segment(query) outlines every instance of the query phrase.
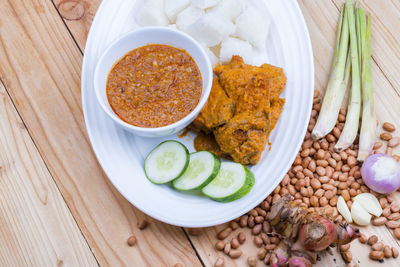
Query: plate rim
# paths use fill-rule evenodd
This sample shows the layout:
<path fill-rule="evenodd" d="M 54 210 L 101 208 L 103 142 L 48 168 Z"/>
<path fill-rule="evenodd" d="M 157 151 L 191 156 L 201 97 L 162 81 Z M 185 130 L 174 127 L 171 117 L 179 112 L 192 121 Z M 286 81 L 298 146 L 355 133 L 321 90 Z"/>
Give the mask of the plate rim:
<path fill-rule="evenodd" d="M 83 57 L 81 75 L 81 95 L 82 107 L 86 129 L 93 152 L 106 177 L 124 198 L 132 205 L 144 213 L 160 221 L 173 225 L 183 227 L 206 227 L 213 226 L 224 223 L 236 218 L 241 215 L 236 215 L 228 217 L 210 224 L 199 224 L 201 225 L 193 224 L 177 223 L 165 218 L 161 217 L 145 208 L 137 206 L 131 202 L 124 192 L 110 177 L 103 165 L 92 133 L 92 130 L 89 125 L 88 118 L 88 105 L 85 100 L 85 85 L 87 81 L 87 74 L 85 73 L 88 67 L 87 66 L 89 60 L 87 56 L 87 49 L 90 43 L 95 27 L 99 20 L 100 14 L 102 14 L 103 10 L 106 5 L 105 3 L 112 0 L 103 0 L 96 12 L 87 37 Z M 313 92 L 315 85 L 314 74 L 315 76 L 313 50 L 308 28 L 304 16 L 298 3 L 296 0 L 290 1 L 294 8 L 294 10 L 298 15 L 300 26 L 303 30 L 304 44 L 306 45 L 305 49 L 307 50 L 309 66 L 309 77 L 305 80 L 310 83 L 311 92 Z M 303 140 L 307 130 L 312 108 L 312 100 L 313 94 L 311 94 L 311 103 L 308 109 L 306 122 L 303 126 L 301 135 Z M 259 204 L 258 202 L 254 204 L 252 201 L 247 209 L 243 210 L 242 214 L 244 214 Z M 284 175 L 279 179 L 277 179 L 273 185 L 274 189 L 279 184 L 284 177 Z M 293 153 L 290 158 L 290 161 L 293 162 L 297 154 Z M 296 149 L 298 152 L 303 142 L 299 142 Z M 290 169 L 291 165 L 288 165 L 286 172 Z M 264 199 L 268 195 L 267 191 L 264 195 Z M 264 0 L 266 3 L 268 0 Z"/>

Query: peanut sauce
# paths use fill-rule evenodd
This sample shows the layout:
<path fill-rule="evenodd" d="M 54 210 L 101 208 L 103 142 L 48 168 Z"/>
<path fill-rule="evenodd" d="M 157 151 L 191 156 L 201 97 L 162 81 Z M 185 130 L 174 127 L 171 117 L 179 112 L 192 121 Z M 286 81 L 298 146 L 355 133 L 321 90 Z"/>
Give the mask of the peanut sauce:
<path fill-rule="evenodd" d="M 153 128 L 165 126 L 171 124 L 180 120 L 190 113 L 196 106 L 200 99 L 202 91 L 202 77 L 197 65 L 191 56 L 184 50 L 165 45 L 152 44 L 137 48 L 129 52 L 116 62 L 108 75 L 106 90 L 109 103 L 115 113 L 124 121 L 135 126 Z"/>

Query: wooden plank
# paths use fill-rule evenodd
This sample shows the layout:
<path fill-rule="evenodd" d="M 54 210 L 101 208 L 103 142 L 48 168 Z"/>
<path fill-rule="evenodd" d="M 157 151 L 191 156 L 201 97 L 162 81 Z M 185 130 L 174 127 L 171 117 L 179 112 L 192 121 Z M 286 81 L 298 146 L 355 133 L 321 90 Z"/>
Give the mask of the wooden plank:
<path fill-rule="evenodd" d="M 75 40 L 79 46 L 82 52 L 84 50 L 88 33 L 95 14 L 97 9 L 101 2 L 101 0 L 52 0 L 57 8 L 59 13 L 65 22 L 72 34 Z"/>
<path fill-rule="evenodd" d="M 388 42 L 387 33 L 389 29 L 397 28 L 397 24 L 394 23 L 399 16 L 400 12 L 390 6 L 377 1 L 366 1 L 365 5 L 375 5 L 373 11 L 382 7 L 379 15 L 372 14 L 375 22 L 378 15 L 380 20 L 385 22 L 380 26 L 373 30 L 373 57 L 377 64 L 373 65 L 374 81 L 374 87 L 380 89 L 375 92 L 377 104 L 377 114 L 380 121 L 390 121 L 396 123 L 396 119 L 400 114 L 399 97 L 392 85 L 396 85 L 400 80 L 394 75 L 389 75 L 386 70 L 396 70 L 398 65 L 391 69 L 391 65 L 385 68 L 381 65 L 400 60 L 395 60 L 398 55 L 392 55 L 400 49 L 393 49 L 393 42 Z M 309 28 L 314 50 L 314 55 L 316 88 L 323 91 L 327 83 L 331 62 L 334 41 L 338 14 L 337 8 L 329 0 L 321 1 L 304 0 L 299 1 Z M 245 266 L 246 256 L 255 254 L 257 250 L 253 244 L 251 235 L 247 229 L 237 230 L 235 234 L 239 231 L 244 231 L 247 237 L 247 241 L 241 248 L 245 254 L 240 259 L 232 261 L 222 253 L 215 251 L 214 246 L 216 239 L 216 231 L 222 227 L 222 226 L 208 228 L 203 230 L 200 236 L 190 237 L 192 242 L 206 266 L 212 266 L 218 256 L 224 257 L 227 266 Z M 363 263 L 361 266 L 369 266 L 374 264 L 374 262 L 369 261 L 367 257 L 369 249 L 357 242 L 353 243 L 352 248 L 354 259 L 354 265 L 359 260 Z M 377 234 L 383 237 L 389 244 L 396 245 L 391 233 L 384 228 L 368 227 L 368 229 L 363 229 L 366 233 Z M 337 266 L 344 265 L 341 257 L 335 254 L 335 256 L 326 258 L 318 265 Z M 400 262 L 391 260 L 385 262 L 396 267 Z M 391 57 L 393 60 L 387 61 L 387 57 Z M 75 35 L 75 30 L 71 29 L 72 34 Z M 395 196 L 399 201 L 399 193 Z M 387 9 L 391 10 L 391 12 L 383 11 Z M 332 259 L 337 259 L 336 264 Z M 393 1 L 395 5 L 399 2 Z M 364 250 L 366 253 L 359 253 Z M 381 56 L 383 52 L 385 57 Z"/>
<path fill-rule="evenodd" d="M 82 56 L 53 5 L 50 1 L 0 1 L 0 76 L 32 136 L 41 154 L 79 226 L 100 264 L 116 266 L 122 265 L 153 266 L 170 266 L 179 261 L 183 264 L 199 266 L 200 263 L 181 228 L 171 226 L 149 219 L 127 202 L 108 181 L 99 166 L 90 146 L 85 129 L 80 102 L 80 69 Z M 150 222 L 149 228 L 143 231 L 138 230 L 136 223 L 139 218 L 147 218 Z M 134 247 L 128 247 L 125 240 L 133 233 L 137 236 L 138 244 Z"/>
<path fill-rule="evenodd" d="M 4 86 L 0 82 L 0 152 L 0 170 L 1 174 L 0 185 L 0 216 L 1 220 L 0 235 L 0 266 L 58 266 L 63 264 L 71 266 L 97 266 L 96 260 L 78 227 L 33 142 L 28 132 L 13 106 Z"/>

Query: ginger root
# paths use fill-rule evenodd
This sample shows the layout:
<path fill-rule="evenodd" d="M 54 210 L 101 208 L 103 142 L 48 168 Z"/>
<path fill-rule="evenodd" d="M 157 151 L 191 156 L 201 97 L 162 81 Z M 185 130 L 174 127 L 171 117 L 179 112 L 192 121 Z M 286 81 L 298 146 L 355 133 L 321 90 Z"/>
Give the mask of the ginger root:
<path fill-rule="evenodd" d="M 269 214 L 268 219 L 271 225 L 277 234 L 285 239 L 276 247 L 271 256 L 271 267 L 283 266 L 296 267 L 308 267 L 317 261 L 317 253 L 326 249 L 331 245 L 341 245 L 349 243 L 354 239 L 360 236 L 359 230 L 346 223 L 336 223 L 323 214 L 312 212 L 306 208 L 302 207 L 291 202 L 292 198 L 288 193 L 274 203 Z"/>

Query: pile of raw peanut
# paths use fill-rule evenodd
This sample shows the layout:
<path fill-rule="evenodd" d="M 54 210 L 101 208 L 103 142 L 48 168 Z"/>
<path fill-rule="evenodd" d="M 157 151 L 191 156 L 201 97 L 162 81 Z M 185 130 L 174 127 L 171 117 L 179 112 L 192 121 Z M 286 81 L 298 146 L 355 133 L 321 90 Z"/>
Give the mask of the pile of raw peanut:
<path fill-rule="evenodd" d="M 288 193 L 295 198 L 295 202 L 312 210 L 319 210 L 324 209 L 324 213 L 330 216 L 337 221 L 343 220 L 336 207 L 338 196 L 342 196 L 350 209 L 353 202 L 353 198 L 361 193 L 368 192 L 377 196 L 384 210 L 382 217 L 374 218 L 373 225 L 384 225 L 395 230 L 394 235 L 400 240 L 400 206 L 394 203 L 391 197 L 378 194 L 369 189 L 363 182 L 360 171 L 361 165 L 357 160 L 358 146 L 358 137 L 351 147 L 339 153 L 334 151 L 334 146 L 342 131 L 347 111 L 341 108 L 334 130 L 323 139 L 315 141 L 311 139 L 311 134 L 321 107 L 318 91 L 315 91 L 313 108 L 307 132 L 301 148 L 291 168 L 277 187 L 261 204 L 244 215 L 229 223 L 227 227 L 217 234 L 218 240 L 215 245 L 216 249 L 223 252 L 231 258 L 238 258 L 243 254 L 239 246 L 244 243 L 246 238 L 245 234 L 240 231 L 236 233 L 235 229 L 247 227 L 251 229 L 254 243 L 259 249 L 256 257 L 250 255 L 247 259 L 249 266 L 256 266 L 258 260 L 268 265 L 270 260 L 272 250 L 279 244 L 280 240 L 278 236 L 274 235 L 267 219 L 268 213 L 272 204 L 283 195 Z M 387 132 L 381 135 L 381 139 L 388 142 L 386 153 L 391 154 L 391 150 L 400 143 L 400 138 L 392 138 L 391 133 Z M 339 248 L 343 259 L 349 264 L 352 259 L 350 244 Z M 215 267 L 224 267 L 224 257 L 219 257 L 215 263 Z M 383 126 L 386 131 L 395 131 L 394 125 L 386 122 Z M 374 154 L 384 145 L 378 141 L 374 147 Z M 376 252 L 371 252 L 370 259 L 381 260 L 379 252 L 379 257 L 375 256 Z M 392 250 L 392 257 L 398 257 L 397 249 Z M 388 250 L 385 245 L 386 249 L 382 250 L 383 255 L 389 255 Z"/>
<path fill-rule="evenodd" d="M 375 235 L 370 236 L 367 240 L 367 238 L 363 233 L 359 239 L 360 242 L 364 244 L 366 243 L 371 246 L 371 251 L 369 255 L 370 259 L 379 261 L 383 261 L 384 258 L 392 258 L 390 257 L 396 258 L 399 256 L 399 252 L 397 248 L 386 245 L 382 242 L 378 242 L 378 237 Z"/>

